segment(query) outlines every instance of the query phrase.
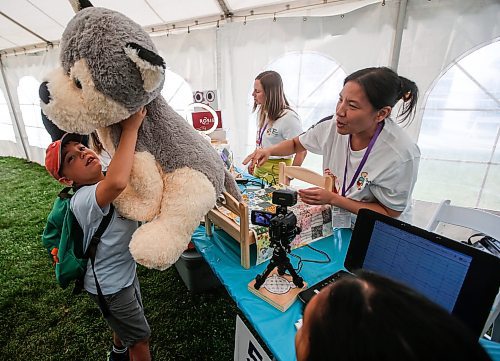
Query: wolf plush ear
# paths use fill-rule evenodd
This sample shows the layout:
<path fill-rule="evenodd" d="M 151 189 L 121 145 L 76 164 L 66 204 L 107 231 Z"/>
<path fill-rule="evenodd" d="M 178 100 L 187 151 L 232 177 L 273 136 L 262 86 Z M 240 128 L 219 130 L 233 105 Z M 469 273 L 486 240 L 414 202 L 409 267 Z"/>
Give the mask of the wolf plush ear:
<path fill-rule="evenodd" d="M 143 80 L 143 87 L 145 91 L 150 92 L 154 91 L 161 83 L 164 77 L 165 69 L 165 64 L 163 58 L 157 54 L 135 43 L 127 43 L 124 49 L 127 56 L 133 61 L 140 72 Z"/>
<path fill-rule="evenodd" d="M 72 7 L 75 13 L 76 13 L 83 9 L 83 8 L 92 7 L 94 6 L 87 0 L 69 0 Z"/>

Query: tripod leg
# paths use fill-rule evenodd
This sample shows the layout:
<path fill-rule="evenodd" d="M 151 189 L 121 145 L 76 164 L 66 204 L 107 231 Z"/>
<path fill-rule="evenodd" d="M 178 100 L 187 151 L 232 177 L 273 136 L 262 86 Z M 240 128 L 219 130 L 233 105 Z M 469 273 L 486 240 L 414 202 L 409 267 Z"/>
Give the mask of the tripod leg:
<path fill-rule="evenodd" d="M 279 264 L 277 269 L 278 275 L 282 276 L 285 274 L 286 268 L 285 270 L 285 265 L 283 264 Z"/>
<path fill-rule="evenodd" d="M 265 280 L 276 266 L 276 263 L 272 258 L 266 269 L 262 274 L 256 276 L 255 281 L 256 279 L 255 285 L 254 283 L 254 288 L 258 290 L 262 285 L 265 281 Z"/>
<path fill-rule="evenodd" d="M 302 288 L 304 285 L 303 278 L 297 274 L 297 273 L 291 264 L 289 259 L 288 258 L 285 262 L 284 267 L 289 272 L 292 277 L 293 282 L 297 287 Z"/>

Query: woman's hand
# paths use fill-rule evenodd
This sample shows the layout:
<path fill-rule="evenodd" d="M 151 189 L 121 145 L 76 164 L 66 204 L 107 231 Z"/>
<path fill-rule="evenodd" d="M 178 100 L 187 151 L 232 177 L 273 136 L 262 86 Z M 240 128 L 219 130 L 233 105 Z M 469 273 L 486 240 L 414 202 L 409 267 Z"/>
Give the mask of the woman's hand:
<path fill-rule="evenodd" d="M 266 148 L 259 148 L 245 158 L 242 163 L 245 165 L 249 163 L 250 163 L 248 167 L 250 173 L 250 169 L 253 172 L 255 166 L 260 166 L 266 162 L 269 158 L 271 154 Z"/>
<path fill-rule="evenodd" d="M 132 130 L 137 131 L 140 127 L 147 113 L 147 111 L 145 107 L 141 107 L 137 112 L 131 115 L 127 118 L 121 121 L 122 130 Z"/>
<path fill-rule="evenodd" d="M 248 166 L 248 172 L 250 175 L 254 175 L 255 165 L 256 164 L 252 164 Z"/>
<path fill-rule="evenodd" d="M 326 204 L 335 205 L 335 197 L 339 197 L 339 195 L 333 192 L 324 189 L 319 187 L 311 187 L 313 188 L 302 189 L 298 191 L 299 196 L 304 203 L 311 205 L 321 205 Z"/>
<path fill-rule="evenodd" d="M 373 202 L 364 202 L 350 199 L 335 192 L 331 192 L 319 187 L 312 187 L 314 188 L 303 189 L 298 191 L 299 196 L 304 203 L 312 205 L 317 205 L 330 204 L 330 205 L 342 208 L 357 215 L 360 209 L 367 208 L 379 213 L 395 218 L 399 217 L 402 212 L 393 210 L 383 205 L 377 201 Z"/>

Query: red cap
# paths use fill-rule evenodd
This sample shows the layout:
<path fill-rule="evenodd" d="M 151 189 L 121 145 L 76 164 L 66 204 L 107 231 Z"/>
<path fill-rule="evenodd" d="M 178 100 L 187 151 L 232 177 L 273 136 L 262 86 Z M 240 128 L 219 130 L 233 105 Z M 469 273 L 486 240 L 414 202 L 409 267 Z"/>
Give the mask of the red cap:
<path fill-rule="evenodd" d="M 80 142 L 82 141 L 82 135 L 71 133 L 67 133 L 59 140 L 55 141 L 50 144 L 46 150 L 45 162 L 45 166 L 47 170 L 55 179 L 59 181 L 62 177 L 59 172 L 60 172 L 61 167 L 63 159 L 62 158 L 62 151 L 65 145 L 71 141 Z"/>

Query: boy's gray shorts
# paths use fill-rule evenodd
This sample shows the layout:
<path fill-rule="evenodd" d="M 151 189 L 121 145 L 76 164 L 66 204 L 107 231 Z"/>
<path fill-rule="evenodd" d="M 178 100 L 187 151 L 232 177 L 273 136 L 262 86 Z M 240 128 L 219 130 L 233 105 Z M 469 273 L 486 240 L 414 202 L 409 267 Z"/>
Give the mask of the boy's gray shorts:
<path fill-rule="evenodd" d="M 139 341 L 145 340 L 149 338 L 151 334 L 150 328 L 144 314 L 139 282 L 136 274 L 133 284 L 125 288 L 114 294 L 104 296 L 110 310 L 110 314 L 105 320 L 113 331 L 118 335 L 124 346 L 130 347 Z M 99 304 L 97 295 L 88 293 L 98 306 Z"/>

